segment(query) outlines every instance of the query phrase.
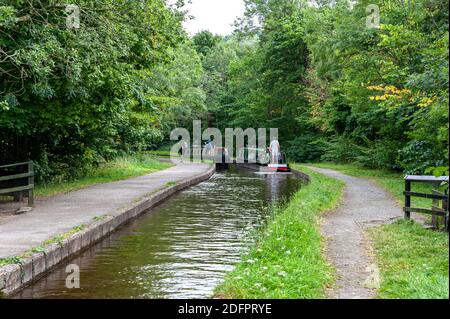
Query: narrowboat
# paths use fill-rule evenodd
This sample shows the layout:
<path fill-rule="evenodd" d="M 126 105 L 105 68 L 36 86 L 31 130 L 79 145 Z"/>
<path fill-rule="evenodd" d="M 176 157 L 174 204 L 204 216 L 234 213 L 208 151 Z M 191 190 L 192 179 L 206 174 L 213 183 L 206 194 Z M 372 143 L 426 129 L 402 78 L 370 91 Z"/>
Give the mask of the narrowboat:
<path fill-rule="evenodd" d="M 287 162 L 286 155 L 281 151 L 275 163 L 271 163 L 271 158 L 270 154 L 267 149 L 253 148 L 243 148 L 238 151 L 238 155 L 236 161 L 237 164 L 250 169 L 256 170 L 262 173 L 290 173 L 291 170 Z"/>

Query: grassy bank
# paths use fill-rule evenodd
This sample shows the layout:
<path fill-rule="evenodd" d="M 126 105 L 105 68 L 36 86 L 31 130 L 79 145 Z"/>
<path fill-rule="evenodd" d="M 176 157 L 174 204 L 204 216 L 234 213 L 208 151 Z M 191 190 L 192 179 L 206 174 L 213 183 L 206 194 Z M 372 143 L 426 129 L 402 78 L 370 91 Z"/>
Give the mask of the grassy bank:
<path fill-rule="evenodd" d="M 250 298 L 285 298 L 289 299 L 300 298 L 320 298 L 325 296 L 325 288 L 333 282 L 332 270 L 323 258 L 322 251 L 323 242 L 318 229 L 318 222 L 321 213 L 331 209 L 338 204 L 342 195 L 343 183 L 308 170 L 303 168 L 311 177 L 311 183 L 300 190 L 286 207 L 278 209 L 268 221 L 266 227 L 260 231 L 258 240 L 233 271 L 226 276 L 225 280 L 215 291 L 216 297 L 245 299 Z M 292 166 L 299 168 L 296 164 Z"/>
<path fill-rule="evenodd" d="M 378 298 L 424 299 L 435 298 L 449 299 L 449 238 L 447 233 L 431 231 L 414 222 L 406 221 L 400 221 L 394 224 L 372 229 L 369 231 L 372 239 L 381 273 L 382 281 L 378 294 Z"/>
<path fill-rule="evenodd" d="M 156 160 L 153 156 L 145 154 L 136 154 L 138 155 L 122 157 L 96 168 L 94 168 L 83 177 L 76 180 L 58 183 L 54 183 L 37 185 L 35 189 L 35 194 L 38 196 L 49 196 L 79 189 L 89 186 L 97 184 L 117 181 L 139 176 L 165 169 L 170 167 L 171 163 L 164 163 Z"/>
<path fill-rule="evenodd" d="M 175 157 L 179 157 L 179 155 L 177 154 L 172 154 L 170 150 L 166 151 L 167 150 L 157 150 L 153 151 L 148 151 L 148 154 L 155 156 L 166 157 L 174 156 Z"/>
<path fill-rule="evenodd" d="M 379 265 L 381 274 L 381 287 L 378 293 L 378 298 L 400 298 L 405 299 L 428 298 L 449 298 L 449 249 L 448 234 L 427 229 L 414 222 L 402 220 L 394 224 L 370 229 L 369 234 L 374 246 L 375 256 Z M 353 165 L 346 165 L 323 163 L 321 164 L 312 164 L 317 167 L 328 168 L 336 170 L 351 176 L 367 178 L 372 180 L 386 189 L 403 205 L 404 179 L 402 174 L 386 171 L 374 170 L 363 168 Z M 412 202 L 414 206 L 431 208 L 431 200 L 414 198 Z M 421 192 L 430 192 L 431 186 L 421 184 L 413 186 L 413 190 Z"/>

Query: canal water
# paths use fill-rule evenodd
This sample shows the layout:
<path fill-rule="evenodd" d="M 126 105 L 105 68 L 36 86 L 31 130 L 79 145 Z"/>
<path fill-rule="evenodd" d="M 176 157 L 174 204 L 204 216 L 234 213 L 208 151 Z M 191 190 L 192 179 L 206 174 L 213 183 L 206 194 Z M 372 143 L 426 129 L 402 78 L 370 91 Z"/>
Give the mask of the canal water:
<path fill-rule="evenodd" d="M 175 195 L 146 214 L 124 226 L 96 245 L 60 266 L 40 280 L 18 293 L 14 298 L 206 298 L 211 297 L 214 289 L 238 261 L 252 239 L 256 229 L 264 223 L 273 204 L 286 200 L 301 187 L 301 181 L 293 175 L 259 175 L 251 171 L 231 167 L 230 170 L 217 172 L 210 180 L 190 188 Z M 72 263 L 80 267 L 80 289 L 66 289 L 66 267 Z"/>

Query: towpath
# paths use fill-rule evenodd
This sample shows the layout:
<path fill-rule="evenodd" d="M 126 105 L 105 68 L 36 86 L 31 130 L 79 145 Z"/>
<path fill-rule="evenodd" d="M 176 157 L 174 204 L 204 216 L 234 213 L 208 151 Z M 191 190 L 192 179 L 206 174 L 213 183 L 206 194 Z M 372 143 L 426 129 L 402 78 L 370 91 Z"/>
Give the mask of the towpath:
<path fill-rule="evenodd" d="M 326 252 L 327 258 L 335 268 L 337 273 L 337 281 L 335 287 L 329 291 L 329 297 L 335 299 L 366 299 L 373 298 L 379 281 L 379 270 L 372 257 L 370 244 L 365 235 L 365 227 L 387 223 L 403 216 L 402 210 L 395 200 L 384 189 L 365 179 L 348 176 L 334 170 L 308 167 L 312 170 L 345 182 L 344 196 L 342 204 L 335 210 L 326 215 L 321 227 L 322 235 L 327 239 Z"/>
<path fill-rule="evenodd" d="M 35 208 L 31 211 L 22 215 L 2 217 L 0 221 L 0 259 L 19 255 L 28 250 L 39 246 L 45 241 L 70 231 L 78 226 L 92 223 L 96 218 L 107 215 L 114 216 L 122 209 L 138 202 L 142 199 L 164 188 L 185 180 L 199 176 L 211 169 L 210 165 L 198 163 L 182 163 L 165 170 L 138 177 L 112 183 L 100 184 L 64 194 L 51 197 L 43 201 L 38 201 Z"/>

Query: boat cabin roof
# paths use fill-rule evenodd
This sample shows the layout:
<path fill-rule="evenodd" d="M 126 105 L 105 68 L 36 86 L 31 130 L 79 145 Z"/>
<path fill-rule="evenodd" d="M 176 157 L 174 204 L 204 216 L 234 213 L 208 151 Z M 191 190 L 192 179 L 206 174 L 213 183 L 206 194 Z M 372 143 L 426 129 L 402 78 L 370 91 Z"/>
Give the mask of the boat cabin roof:
<path fill-rule="evenodd" d="M 243 148 L 239 149 L 240 151 L 245 150 L 260 151 L 267 151 L 266 149 L 260 148 Z"/>

